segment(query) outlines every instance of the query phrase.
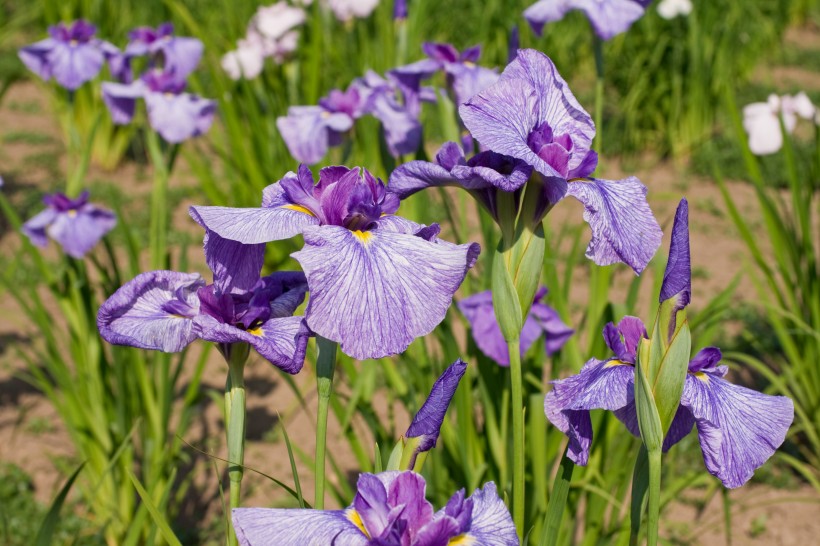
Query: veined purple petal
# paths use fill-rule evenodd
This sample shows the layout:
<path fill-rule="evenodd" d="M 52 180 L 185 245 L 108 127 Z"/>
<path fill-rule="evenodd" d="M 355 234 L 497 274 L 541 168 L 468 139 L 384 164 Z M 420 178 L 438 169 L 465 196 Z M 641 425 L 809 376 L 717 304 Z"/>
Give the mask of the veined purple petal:
<path fill-rule="evenodd" d="M 253 290 L 260 277 L 260 273 L 264 260 L 264 244 L 244 244 L 221 237 L 207 228 L 198 217 L 192 214 L 193 218 L 202 226 L 206 228 L 206 232 L 203 244 L 207 263 L 214 275 L 214 285 L 221 293 L 234 294 L 243 294 Z"/>
<path fill-rule="evenodd" d="M 646 200 L 647 189 L 635 176 L 619 181 L 592 179 L 588 181 L 573 181 L 569 183 L 568 193 L 584 204 L 584 220 L 588 222 L 592 230 L 592 238 L 585 255 L 599 265 L 610 265 L 617 262 L 624 262 L 638 274 L 642 272 L 660 245 L 662 232 Z"/>
<path fill-rule="evenodd" d="M 688 201 L 684 198 L 679 203 L 673 224 L 669 257 L 664 276 L 659 298 L 660 303 L 675 297 L 674 312 L 682 309 L 690 302 L 691 294 L 691 265 L 688 222 Z"/>
<path fill-rule="evenodd" d="M 98 313 L 97 323 L 101 336 L 109 343 L 177 353 L 198 337 L 193 330 L 193 318 L 199 311 L 199 300 L 195 292 L 206 284 L 199 274 L 189 274 L 170 271 L 153 271 L 140 274 L 117 290 L 101 307 Z M 185 314 L 179 313 L 186 305 L 189 311 Z"/>
<path fill-rule="evenodd" d="M 101 87 L 104 102 L 112 117 L 112 121 L 116 124 L 127 124 L 131 122 L 133 118 L 136 106 L 136 100 L 144 95 L 146 90 L 144 83 L 140 80 L 129 84 L 123 84 L 111 82 L 103 82 Z"/>
<path fill-rule="evenodd" d="M 549 421 L 570 438 L 568 457 L 580 466 L 587 465 L 592 438 L 592 428 L 589 413 L 592 409 L 620 410 L 633 401 L 634 367 L 617 361 L 599 361 L 591 358 L 584 366 L 578 375 L 553 382 L 554 388 L 545 396 L 545 412 Z"/>
<path fill-rule="evenodd" d="M 792 401 L 787 397 L 766 395 L 728 382 L 720 377 L 720 372 L 698 372 L 687 375 L 681 405 L 690 411 L 696 423 L 704 461 L 709 472 L 717 477 L 729 488 L 740 487 L 750 479 L 756 469 L 766 462 L 783 442 L 793 419 L 794 409 Z"/>
<path fill-rule="evenodd" d="M 237 537 L 241 546 L 268 546 L 274 544 L 281 546 L 304 546 L 305 544 L 351 546 L 367 546 L 369 542 L 368 537 L 362 532 L 357 524 L 359 520 L 348 510 L 338 510 L 328 511 L 301 509 L 236 508 L 232 510 L 232 518 Z"/>
<path fill-rule="evenodd" d="M 216 105 L 214 101 L 205 99 L 186 93 L 175 95 L 166 93 L 148 92 L 144 95 L 150 124 L 165 140 L 171 143 L 179 143 L 191 138 L 205 133 L 211 126 L 215 112 Z"/>
<path fill-rule="evenodd" d="M 488 482 L 483 488 L 475 491 L 468 499 L 473 502 L 472 517 L 472 522 L 467 536 L 475 539 L 477 545 L 510 546 L 518 546 L 519 542 L 511 516 L 503 501 L 498 495 L 496 485 L 492 482 Z"/>
<path fill-rule="evenodd" d="M 386 485 L 388 505 L 392 507 L 403 507 L 398 515 L 407 523 L 406 532 L 412 537 L 432 519 L 434 511 L 432 505 L 425 499 L 426 483 L 422 476 L 414 472 L 400 472 Z"/>
<path fill-rule="evenodd" d="M 467 369 L 467 364 L 458 359 L 446 369 L 443 373 L 435 382 L 427 399 L 415 416 L 404 436 L 408 438 L 422 437 L 423 438 L 417 449 L 416 454 L 427 451 L 435 447 L 447 410 L 460 381 Z M 415 459 L 415 454 L 412 462 L 409 465 L 412 469 Z"/>
<path fill-rule="evenodd" d="M 291 255 L 301 264 L 306 274 L 311 294 L 306 316 L 309 327 L 319 335 L 340 343 L 344 353 L 358 359 L 377 358 L 402 352 L 417 337 L 425 335 L 443 320 L 452 298 L 478 254 L 478 245 L 452 245 L 442 241 L 429 241 L 417 236 L 382 230 L 355 232 L 336 226 L 319 226 L 304 230 L 305 248 Z"/>
<path fill-rule="evenodd" d="M 637 349 L 641 339 L 648 338 L 647 331 L 641 319 L 631 316 L 624 316 L 617 325 L 611 322 L 606 324 L 603 330 L 603 336 L 608 347 L 614 353 L 615 357 L 622 362 L 632 364 L 636 364 L 636 359 Z"/>
<path fill-rule="evenodd" d="M 87 203 L 80 208 L 56 215 L 53 222 L 46 229 L 47 234 L 60 244 L 66 254 L 77 259 L 81 258 L 89 251 L 111 230 L 115 227 L 117 220 L 116 216 L 113 212 Z"/>

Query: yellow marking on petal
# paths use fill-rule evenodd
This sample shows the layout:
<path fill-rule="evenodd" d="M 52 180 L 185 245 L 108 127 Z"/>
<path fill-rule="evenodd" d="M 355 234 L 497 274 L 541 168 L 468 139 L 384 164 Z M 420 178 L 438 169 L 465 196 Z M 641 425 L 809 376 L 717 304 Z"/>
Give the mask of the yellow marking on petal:
<path fill-rule="evenodd" d="M 73 209 L 67 211 L 68 216 L 71 218 L 73 218 L 77 216 L 77 211 Z"/>
<path fill-rule="evenodd" d="M 475 538 L 465 534 L 463 534 L 456 537 L 450 539 L 447 546 L 469 546 L 475 544 Z"/>
<path fill-rule="evenodd" d="M 331 115 L 331 113 L 327 111 L 323 111 L 320 115 L 320 117 L 326 119 L 330 117 Z"/>
<path fill-rule="evenodd" d="M 476 64 L 474 62 L 470 61 L 466 61 L 462 63 L 464 64 L 463 65 L 468 68 L 472 68 L 476 67 Z"/>
<path fill-rule="evenodd" d="M 607 362 L 604 367 L 606 368 L 620 366 L 632 366 L 632 364 L 615 359 L 614 359 Z"/>
<path fill-rule="evenodd" d="M 361 517 L 355 509 L 351 508 L 345 511 L 345 517 L 351 522 L 370 540 L 371 537 L 365 527 Z"/>
<path fill-rule="evenodd" d="M 280 207 L 286 209 L 295 211 L 307 214 L 315 217 L 314 213 L 310 210 L 300 205 L 294 204 L 287 204 L 289 205 L 284 205 Z"/>
<path fill-rule="evenodd" d="M 262 332 L 261 327 L 251 329 L 247 330 L 247 332 L 255 336 L 259 337 L 263 337 L 264 335 L 263 330 Z"/>
<path fill-rule="evenodd" d="M 352 232 L 354 236 L 360 240 L 363 244 L 367 244 L 371 238 L 372 236 L 371 232 L 365 231 L 356 230 Z"/>
<path fill-rule="evenodd" d="M 703 372 L 695 372 L 693 374 L 695 378 L 707 384 L 708 384 L 710 380 L 707 374 Z"/>

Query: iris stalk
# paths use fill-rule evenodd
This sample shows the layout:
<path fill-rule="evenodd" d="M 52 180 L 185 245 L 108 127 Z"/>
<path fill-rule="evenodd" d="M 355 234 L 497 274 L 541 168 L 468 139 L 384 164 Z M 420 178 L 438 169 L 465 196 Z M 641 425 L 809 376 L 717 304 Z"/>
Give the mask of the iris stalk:
<path fill-rule="evenodd" d="M 317 379 L 318 401 L 316 439 L 315 468 L 315 494 L 314 507 L 319 510 L 324 509 L 325 464 L 328 408 L 332 392 L 332 385 L 335 367 L 336 353 L 338 344 L 322 337 L 317 336 L 318 353 L 317 358 Z"/>
<path fill-rule="evenodd" d="M 244 464 L 244 453 L 246 410 L 245 402 L 246 398 L 244 383 L 244 368 L 249 352 L 250 346 L 244 343 L 237 343 L 230 346 L 228 359 L 229 371 L 225 392 L 225 419 L 227 426 L 228 458 L 229 462 L 228 471 L 230 483 L 230 490 L 229 494 L 231 510 L 239 507 Z M 228 535 L 228 546 L 234 546 L 238 544 L 235 533 L 230 529 Z"/>
<path fill-rule="evenodd" d="M 525 449 L 524 430 L 524 422 L 522 365 L 520 354 L 520 340 L 516 339 L 508 342 L 512 391 L 512 399 L 513 409 L 512 413 L 513 429 L 513 519 L 519 536 L 523 536 L 524 522 L 524 492 L 525 487 L 524 478 Z"/>

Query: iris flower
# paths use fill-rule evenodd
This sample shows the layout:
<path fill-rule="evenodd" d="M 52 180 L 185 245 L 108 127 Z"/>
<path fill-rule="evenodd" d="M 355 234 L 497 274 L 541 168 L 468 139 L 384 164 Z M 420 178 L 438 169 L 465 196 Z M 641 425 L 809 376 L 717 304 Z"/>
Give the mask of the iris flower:
<path fill-rule="evenodd" d="M 19 49 L 18 56 L 27 67 L 41 78 L 47 81 L 53 78 L 59 85 L 69 90 L 76 90 L 84 83 L 96 77 L 106 60 L 112 58 L 118 51 L 116 47 L 95 37 L 97 27 L 80 18 L 69 25 L 61 23 L 48 28 L 50 37 Z"/>
<path fill-rule="evenodd" d="M 782 120 L 783 126 L 788 133 L 793 132 L 797 124 L 798 116 L 810 120 L 815 116 L 816 109 L 804 91 L 793 96 L 785 95 L 781 97 L 774 94 L 769 96 L 767 102 L 751 103 L 743 108 L 743 125 L 749 137 L 749 148 L 755 155 L 766 155 L 776 153 L 783 146 L 783 132 L 780 125 Z"/>
<path fill-rule="evenodd" d="M 389 189 L 403 198 L 429 186 L 453 185 L 463 187 L 472 193 L 498 221 L 497 198 L 499 191 L 521 193 L 526 183 L 525 199 L 535 199 L 533 223 L 539 222 L 550 209 L 568 194 L 581 201 L 585 209 L 584 218 L 592 227 L 592 238 L 585 254 L 601 266 L 623 261 L 640 274 L 660 244 L 661 231 L 646 201 L 647 188 L 635 177 L 614 181 L 588 177 L 597 167 L 597 153 L 590 149 L 595 133 L 595 126 L 589 114 L 582 108 L 549 58 L 536 50 L 519 50 L 517 57 L 507 66 L 498 81 L 460 106 L 459 111 L 468 130 L 486 149 L 467 160 L 456 143 L 445 144 L 434 163 L 414 161 L 402 165 L 391 175 Z"/>
<path fill-rule="evenodd" d="M 115 213 L 88 202 L 89 192 L 85 190 L 78 198 L 72 199 L 61 193 L 46 195 L 43 200 L 47 207 L 22 225 L 22 231 L 35 246 L 43 247 L 47 246 L 47 236 L 58 242 L 66 254 L 77 259 L 81 258 L 97 244 L 116 224 L 117 219 Z"/>
<path fill-rule="evenodd" d="M 358 359 L 377 358 L 402 352 L 417 337 L 425 335 L 443 320 L 455 292 L 474 263 L 480 250 L 477 244 L 457 245 L 438 239 L 439 225 L 425 227 L 395 215 L 400 199 L 385 190 L 383 183 L 368 172 L 339 166 L 322 169 L 316 186 L 310 169 L 301 164 L 297 174 L 290 173 L 264 190 L 261 208 L 191 207 L 191 214 L 206 228 L 229 240 L 250 244 L 286 239 L 302 234 L 306 246 L 292 255 L 305 271 L 311 294 L 306 313 L 307 324 L 314 333 L 341 344 L 344 353 Z"/>
<path fill-rule="evenodd" d="M 318 106 L 302 106 L 290 107 L 286 116 L 277 118 L 277 126 L 292 156 L 302 163 L 313 164 L 319 162 L 325 155 L 329 147 L 339 145 L 343 139 L 343 134 L 351 129 L 355 121 L 364 114 L 364 102 L 357 86 L 351 85 L 346 92 L 334 90 L 320 100 Z"/>
<path fill-rule="evenodd" d="M 166 352 L 179 352 L 197 338 L 216 343 L 222 354 L 228 359 L 235 343 L 247 343 L 266 359 L 284 371 L 295 375 L 302 367 L 309 333 L 302 317 L 291 315 L 303 301 L 308 287 L 302 272 L 279 272 L 260 278 L 264 255 L 264 245 L 245 245 L 223 239 L 212 233 L 206 233 L 205 242 L 206 261 L 213 273 L 213 284 L 207 285 L 199 274 L 160 270 L 142 273 L 116 291 L 100 308 L 97 321 L 101 336 L 110 343 Z"/>
<path fill-rule="evenodd" d="M 662 0 L 657 7 L 658 14 L 663 18 L 668 19 L 672 19 L 679 16 L 686 16 L 690 14 L 693 8 L 691 0 Z"/>
<path fill-rule="evenodd" d="M 512 518 L 497 492 L 495 484 L 490 482 L 467 498 L 463 489 L 454 494 L 443 508 L 435 512 L 432 505 L 425 499 L 426 484 L 423 477 L 413 472 L 388 471 L 377 474 L 364 473 L 359 476 L 356 495 L 351 505 L 343 510 L 282 509 L 238 508 L 233 510 L 232 517 L 239 543 L 243 546 L 259 546 L 273 544 L 281 546 L 299 546 L 307 544 L 333 544 L 339 546 L 431 546 L 463 544 L 490 546 L 515 546 L 519 544 Z"/>
<path fill-rule="evenodd" d="M 183 91 L 187 85 L 172 71 L 156 69 L 149 69 L 137 80 L 129 84 L 106 82 L 102 84 L 103 98 L 115 124 L 127 124 L 132 121 L 135 111 L 137 99 L 141 98 L 145 100 L 149 124 L 169 143 L 178 143 L 207 132 L 213 121 L 215 110 L 215 102 Z"/>
<path fill-rule="evenodd" d="M 130 83 L 133 79 L 131 68 L 131 62 L 135 57 L 150 56 L 149 68 L 162 67 L 167 72 L 175 74 L 179 81 L 183 81 L 195 70 L 201 59 L 204 49 L 203 43 L 198 39 L 191 37 L 175 37 L 173 23 L 167 22 L 160 25 L 155 29 L 147 26 L 134 28 L 129 34 L 129 42 L 119 60 L 119 68 L 114 70 L 116 76 L 121 82 Z"/>
<path fill-rule="evenodd" d="M 695 425 L 707 470 L 729 488 L 742 486 L 782 443 L 793 419 L 793 402 L 787 397 L 766 395 L 728 382 L 724 378 L 728 370 L 726 366 L 718 366 L 722 354 L 715 346 L 703 349 L 690 361 L 680 404 L 663 444 L 664 452 L 688 435 Z M 641 319 L 626 316 L 616 325 L 609 323 L 603 330 L 604 339 L 614 356 L 606 360 L 589 359 L 578 375 L 553 382 L 554 388 L 545 397 L 545 411 L 549 420 L 570 438 L 568 455 L 576 464 L 587 465 L 592 438 L 590 410 L 603 409 L 612 411 L 636 437 L 640 434 L 634 400 L 634 385 L 636 353 L 640 339 L 648 336 Z M 691 284 L 687 208 L 684 200 L 676 216 L 669 262 L 661 293 L 661 302 L 676 296 L 675 308 L 681 308 L 688 303 Z"/>
<path fill-rule="evenodd" d="M 469 297 L 459 302 L 458 307 L 470 323 L 473 339 L 480 350 L 488 357 L 502 366 L 509 367 L 509 357 L 508 348 L 496 319 L 492 301 L 492 292 L 488 290 Z M 556 311 L 542 302 L 547 293 L 546 287 L 542 287 L 537 291 L 521 333 L 520 350 L 522 357 L 538 338 L 544 337 L 546 354 L 551 355 L 559 350 L 575 331 L 563 323 Z"/>
<path fill-rule="evenodd" d="M 641 18 L 652 0 L 540 0 L 525 10 L 524 15 L 535 33 L 540 36 L 546 23 L 561 20 L 570 10 L 582 10 L 588 18 L 596 34 L 603 40 L 608 40 L 628 30 L 634 22 Z"/>

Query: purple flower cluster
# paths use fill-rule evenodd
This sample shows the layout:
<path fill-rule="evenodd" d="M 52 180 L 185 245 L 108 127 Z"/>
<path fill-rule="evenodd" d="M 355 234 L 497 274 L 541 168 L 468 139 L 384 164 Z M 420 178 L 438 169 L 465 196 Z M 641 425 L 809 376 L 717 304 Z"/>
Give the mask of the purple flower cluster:
<path fill-rule="evenodd" d="M 332 544 L 340 546 L 432 546 L 450 544 L 475 544 L 502 546 L 517 546 L 519 542 L 510 514 L 497 492 L 495 484 L 490 482 L 467 498 L 464 489 L 455 493 L 443 508 L 436 512 L 425 498 L 426 483 L 421 475 L 411 472 L 388 471 L 377 474 L 361 474 L 358 479 L 356 496 L 350 506 L 342 510 L 325 510 L 240 508 L 233 510 L 232 519 L 241 546 L 259 546 L 271 544 L 290 546 L 309 544 Z"/>

